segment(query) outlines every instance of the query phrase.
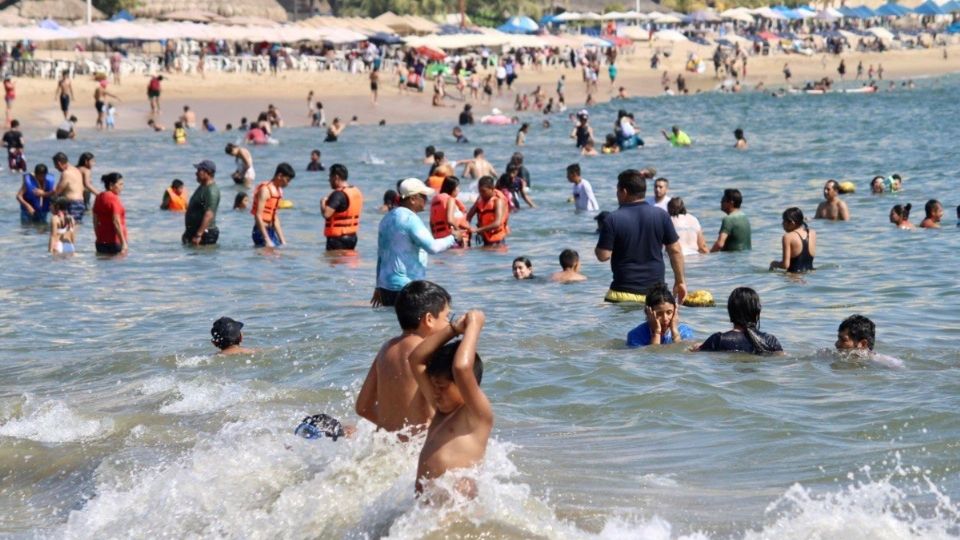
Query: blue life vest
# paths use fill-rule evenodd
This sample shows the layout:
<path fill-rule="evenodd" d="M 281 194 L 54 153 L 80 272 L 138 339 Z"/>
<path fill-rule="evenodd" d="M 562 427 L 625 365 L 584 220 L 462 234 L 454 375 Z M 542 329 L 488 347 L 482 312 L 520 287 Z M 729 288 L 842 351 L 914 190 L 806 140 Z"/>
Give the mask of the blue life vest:
<path fill-rule="evenodd" d="M 32 192 L 38 188 L 44 191 L 50 191 L 54 188 L 55 182 L 55 178 L 51 173 L 47 173 L 44 185 L 40 186 L 33 174 L 27 173 L 23 175 L 25 188 L 24 198 L 35 210 L 39 215 L 44 216 L 49 213 L 51 204 L 51 197 L 43 197 L 41 205 L 41 199 Z M 21 203 L 21 209 L 23 213 L 27 212 Z"/>

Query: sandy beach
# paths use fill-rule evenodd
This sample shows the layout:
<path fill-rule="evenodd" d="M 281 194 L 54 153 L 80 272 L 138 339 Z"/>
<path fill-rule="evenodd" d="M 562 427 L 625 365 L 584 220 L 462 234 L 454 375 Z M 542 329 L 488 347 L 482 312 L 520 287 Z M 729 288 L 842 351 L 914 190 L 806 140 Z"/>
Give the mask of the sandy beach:
<path fill-rule="evenodd" d="M 398 90 L 396 74 L 383 73 L 379 102 L 375 107 L 371 100 L 367 75 L 330 71 L 326 72 L 283 72 L 276 77 L 265 74 L 208 73 L 204 79 L 195 74 L 164 74 L 161 123 L 170 129 L 186 104 L 196 112 L 198 122 L 206 116 L 220 130 L 228 123 L 237 125 L 242 117 L 253 118 L 271 103 L 280 108 L 287 126 L 309 125 L 306 97 L 310 89 L 324 105 L 328 122 L 338 116 L 345 120 L 357 117 L 359 123 L 368 124 L 384 120 L 390 124 L 455 120 L 463 104 L 454 88 L 448 87 L 447 107 L 432 107 L 430 86 L 424 93 Z M 652 96 L 662 94 L 661 77 L 666 70 L 672 82 L 683 69 L 689 51 L 708 61 L 708 70 L 703 74 L 684 72 L 691 93 L 714 90 L 720 82 L 713 75 L 709 60 L 712 48 L 690 44 L 637 43 L 632 52 L 623 53 L 618 61 L 619 74 L 616 87 L 611 86 L 604 68 L 601 73 L 599 93 L 593 97 L 599 103 L 611 99 L 619 86 L 624 86 L 629 96 Z M 883 65 L 885 79 L 892 80 L 941 75 L 960 71 L 960 45 L 951 45 L 944 59 L 944 48 L 863 53 L 851 52 L 842 55 L 848 66 L 847 81 L 851 80 L 857 63 Z M 813 56 L 779 55 L 749 57 L 747 77 L 742 81 L 745 92 L 761 82 L 768 87 L 783 84 L 782 66 L 789 61 L 794 84 L 827 76 L 837 79 L 836 67 L 841 57 L 818 54 Z M 36 135 L 51 132 L 63 119 L 54 95 L 56 82 L 49 79 L 16 78 L 17 96 L 13 116 L 21 121 L 25 132 Z M 513 91 L 494 98 L 491 104 L 474 104 L 477 119 L 495 106 L 510 115 L 516 91 L 530 92 L 541 84 L 549 95 L 554 95 L 557 78 L 566 73 L 568 108 L 583 106 L 586 96 L 579 71 L 556 67 L 547 67 L 542 70 L 522 69 Z M 107 90 L 117 95 L 117 129 L 145 129 L 149 110 L 145 93 L 148 78 L 144 76 L 126 76 L 119 85 L 111 84 Z M 74 79 L 75 102 L 70 112 L 79 118 L 78 130 L 92 130 L 96 117 L 93 104 L 94 80 L 88 76 Z M 672 52 L 657 71 L 650 69 L 649 60 L 654 47 Z"/>

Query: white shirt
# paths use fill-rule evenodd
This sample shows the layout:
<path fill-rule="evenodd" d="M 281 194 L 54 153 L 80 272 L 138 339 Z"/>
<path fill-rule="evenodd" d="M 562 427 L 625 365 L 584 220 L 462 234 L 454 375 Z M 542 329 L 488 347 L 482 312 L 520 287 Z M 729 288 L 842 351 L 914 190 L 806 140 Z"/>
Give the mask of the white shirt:
<path fill-rule="evenodd" d="M 507 73 L 506 68 L 502 65 L 501 65 L 496 68 L 496 75 L 495 75 L 497 79 L 505 79 L 507 75 Z"/>
<path fill-rule="evenodd" d="M 581 211 L 595 211 L 599 210 L 599 206 L 593 192 L 591 184 L 586 179 L 581 179 L 579 184 L 573 184 L 572 193 L 575 203 L 576 210 Z"/>
<path fill-rule="evenodd" d="M 701 226 L 697 218 L 690 214 L 679 214 L 681 215 L 671 217 L 672 222 L 679 237 L 679 241 L 684 255 L 698 254 L 698 233 L 702 231 Z"/>
<path fill-rule="evenodd" d="M 624 116 L 620 121 L 620 127 L 624 137 L 631 137 L 637 133 L 632 123 L 628 117 Z"/>
<path fill-rule="evenodd" d="M 665 211 L 669 211 L 668 210 L 667 206 L 672 197 L 666 195 L 663 200 L 659 202 L 656 201 L 655 196 L 651 196 L 646 199 L 646 202 L 649 204 L 658 207 Z"/>

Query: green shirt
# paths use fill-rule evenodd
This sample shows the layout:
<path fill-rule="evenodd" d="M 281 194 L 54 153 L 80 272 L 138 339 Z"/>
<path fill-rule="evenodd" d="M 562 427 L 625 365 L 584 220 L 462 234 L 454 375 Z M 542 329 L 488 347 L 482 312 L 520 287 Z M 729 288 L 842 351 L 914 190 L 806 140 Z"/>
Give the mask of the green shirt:
<path fill-rule="evenodd" d="M 722 251 L 742 251 L 751 249 L 751 229 L 748 217 L 741 211 L 737 210 L 723 218 L 720 230 L 721 234 L 725 233 L 728 235 Z"/>
<path fill-rule="evenodd" d="M 675 147 L 684 146 L 688 146 L 692 144 L 690 137 L 683 131 L 679 130 L 677 134 L 669 133 L 668 138 L 671 145 Z"/>
<path fill-rule="evenodd" d="M 191 237 L 202 231 L 198 231 L 207 210 L 211 210 L 214 214 L 214 218 L 210 222 L 207 227 L 209 229 L 216 228 L 216 222 L 215 218 L 220 200 L 220 191 L 218 186 L 214 182 L 206 185 L 200 185 L 194 192 L 190 199 L 185 216 L 185 226 L 187 235 Z"/>

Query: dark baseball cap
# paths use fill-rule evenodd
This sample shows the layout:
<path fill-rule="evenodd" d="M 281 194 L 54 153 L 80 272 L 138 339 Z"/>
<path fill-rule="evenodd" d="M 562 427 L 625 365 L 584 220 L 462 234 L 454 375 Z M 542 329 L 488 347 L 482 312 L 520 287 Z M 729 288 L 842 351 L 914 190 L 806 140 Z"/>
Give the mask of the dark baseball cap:
<path fill-rule="evenodd" d="M 296 175 L 294 168 L 290 164 L 286 162 L 282 162 L 277 166 L 275 171 L 275 175 L 281 174 L 292 180 Z"/>
<path fill-rule="evenodd" d="M 211 329 L 212 341 L 219 346 L 221 344 L 234 344 L 239 343 L 241 335 L 241 331 L 244 325 L 243 323 L 228 317 L 221 317 L 214 322 Z"/>
<path fill-rule="evenodd" d="M 209 160 L 205 160 L 193 165 L 198 170 L 203 170 L 208 172 L 212 174 L 216 174 L 216 167 L 215 163 Z"/>

